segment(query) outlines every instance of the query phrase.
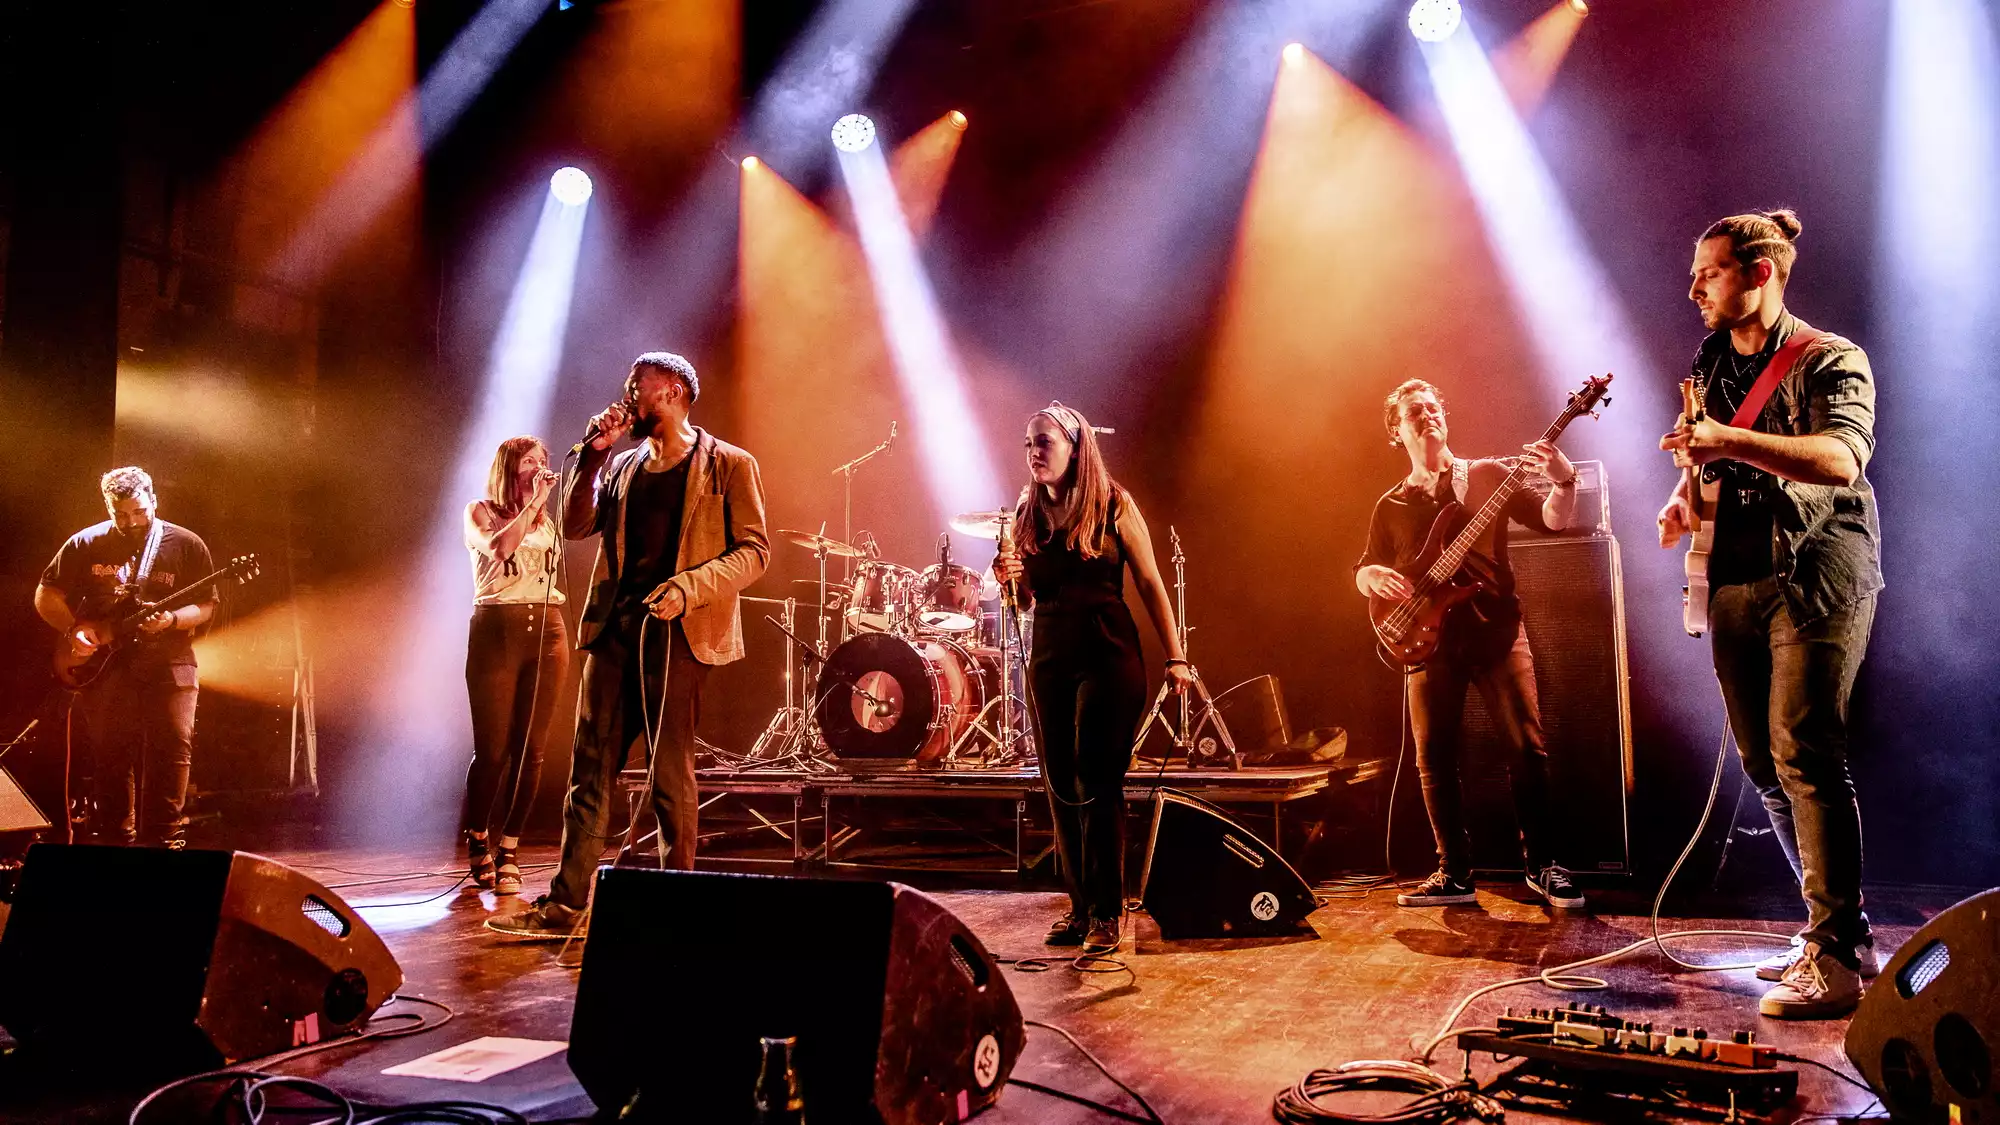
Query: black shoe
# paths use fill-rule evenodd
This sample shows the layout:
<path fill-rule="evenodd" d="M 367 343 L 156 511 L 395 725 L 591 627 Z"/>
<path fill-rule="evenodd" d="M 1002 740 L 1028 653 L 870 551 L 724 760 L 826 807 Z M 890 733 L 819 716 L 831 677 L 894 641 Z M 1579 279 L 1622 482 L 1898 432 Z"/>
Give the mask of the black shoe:
<path fill-rule="evenodd" d="M 1410 907 L 1475 904 L 1476 900 L 1473 881 L 1469 877 L 1462 880 L 1452 878 L 1441 870 L 1435 872 L 1411 891 L 1399 893 L 1397 899 L 1398 905 Z"/>
<path fill-rule="evenodd" d="M 1553 907 L 1569 909 L 1579 909 L 1585 906 L 1585 897 L 1573 884 L 1567 871 L 1557 865 L 1548 864 L 1537 874 L 1529 874 L 1526 879 L 1527 886 L 1540 895 Z"/>
<path fill-rule="evenodd" d="M 1121 940 L 1121 931 L 1120 920 L 1116 918 L 1098 918 L 1092 920 L 1083 942 L 1086 952 L 1113 952 L 1119 947 Z"/>
<path fill-rule="evenodd" d="M 1054 947 L 1070 947 L 1084 944 L 1087 927 L 1085 920 L 1075 913 L 1065 913 L 1050 930 L 1045 940 L 1046 945 Z"/>
<path fill-rule="evenodd" d="M 487 929 L 511 937 L 545 941 L 587 936 L 587 930 L 582 925 L 582 911 L 555 902 L 545 895 L 537 899 L 529 910 L 517 915 L 489 918 L 484 924 Z"/>
<path fill-rule="evenodd" d="M 480 889 L 493 889 L 496 884 L 496 868 L 493 858 L 488 849 L 488 839 L 475 836 L 468 832 L 465 837 L 467 847 L 470 883 Z"/>

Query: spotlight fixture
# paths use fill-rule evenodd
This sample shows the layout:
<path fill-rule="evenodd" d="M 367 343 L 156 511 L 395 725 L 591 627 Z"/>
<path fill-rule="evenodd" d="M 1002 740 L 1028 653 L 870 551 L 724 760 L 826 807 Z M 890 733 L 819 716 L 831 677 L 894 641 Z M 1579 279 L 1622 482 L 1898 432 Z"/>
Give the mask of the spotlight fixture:
<path fill-rule="evenodd" d="M 832 126 L 831 137 L 834 146 L 841 151 L 855 153 L 866 149 L 875 141 L 876 129 L 871 119 L 863 114 L 855 113 L 840 117 Z"/>
<path fill-rule="evenodd" d="M 593 190 L 591 178 L 580 169 L 572 166 L 566 166 L 557 170 L 551 177 L 550 190 L 557 200 L 567 206 L 580 206 L 589 200 Z"/>
<path fill-rule="evenodd" d="M 1301 63 L 1305 56 L 1305 49 L 1301 43 L 1297 42 L 1287 43 L 1282 52 L 1282 57 L 1285 62 L 1293 64 Z"/>
<path fill-rule="evenodd" d="M 1459 27 L 1461 20 L 1461 9 L 1458 0 L 1416 0 L 1409 9 L 1408 20 L 1409 29 L 1417 39 L 1427 42 L 1439 42 L 1451 36 Z"/>
<path fill-rule="evenodd" d="M 956 128 L 960 130 L 967 129 L 969 122 L 967 117 L 962 111 L 956 110 L 951 110 L 948 116 L 951 124 Z"/>
<path fill-rule="evenodd" d="M 759 160 L 755 155 L 744 157 L 741 162 L 741 167 L 745 170 L 753 170 L 759 166 Z"/>
<path fill-rule="evenodd" d="M 1589 7 L 1586 0 L 1569 0 L 1569 6 L 1575 13 L 1581 16 L 1587 16 L 1589 13 Z"/>

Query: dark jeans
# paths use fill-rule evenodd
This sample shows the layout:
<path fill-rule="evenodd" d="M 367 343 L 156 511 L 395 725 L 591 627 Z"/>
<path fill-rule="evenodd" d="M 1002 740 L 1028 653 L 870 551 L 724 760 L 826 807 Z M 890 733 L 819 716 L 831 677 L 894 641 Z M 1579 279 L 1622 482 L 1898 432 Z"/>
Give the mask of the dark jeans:
<path fill-rule="evenodd" d="M 535 604 L 475 605 L 470 625 L 466 669 L 473 735 L 473 754 L 467 777 L 467 800 L 462 827 L 477 833 L 496 828 L 502 836 L 520 836 L 538 787 L 550 723 L 567 682 L 569 646 L 561 607 Z"/>
<path fill-rule="evenodd" d="M 1472 866 L 1470 840 L 1463 809 L 1460 772 L 1463 709 L 1468 688 L 1476 685 L 1509 753 L 1508 770 L 1525 865 L 1532 875 L 1549 863 L 1547 757 L 1539 712 L 1534 663 L 1524 625 L 1518 627 L 1512 646 L 1487 660 L 1441 652 L 1407 680 L 1410 721 L 1425 807 L 1436 839 L 1440 869 L 1455 879 L 1469 879 Z"/>
<path fill-rule="evenodd" d="M 708 667 L 693 656 L 679 622 L 666 623 L 648 619 L 643 638 L 645 673 L 642 678 L 639 629 L 624 632 L 604 631 L 586 654 L 577 714 L 570 783 L 565 803 L 560 868 L 549 893 L 553 902 L 579 909 L 588 903 L 594 873 L 610 838 L 606 834 L 617 778 L 636 740 L 644 757 L 648 720 L 657 728 L 657 761 L 653 763 L 652 805 L 659 827 L 664 866 L 692 870 L 696 851 L 698 799 L 694 769 L 695 731 Z M 662 667 L 666 668 L 664 708 L 662 698 Z"/>
<path fill-rule="evenodd" d="M 192 665 L 146 667 L 114 662 L 99 679 L 78 695 L 73 716 L 85 760 L 89 763 L 95 809 L 89 830 L 102 843 L 178 844 L 182 837 L 198 693 L 196 668 Z"/>
<path fill-rule="evenodd" d="M 1872 940 L 1861 892 L 1862 840 L 1858 807 L 1848 768 L 1848 709 L 1850 695 L 1867 646 L 1875 605 L 1874 595 L 1799 627 L 1795 626 L 1774 578 L 1716 588 L 1711 595 L 1710 614 L 1714 663 L 1745 774 L 1760 793 L 1778 841 L 1801 884 L 1809 918 L 1802 937 L 1838 952 Z"/>
<path fill-rule="evenodd" d="M 1136 728 L 1146 706 L 1146 676 L 1134 642 L 1130 650 L 1098 644 L 1094 653 L 1063 646 L 1058 655 L 1038 656 L 1030 670 L 1038 729 L 1037 749 L 1051 802 L 1056 839 L 1070 885 L 1073 912 L 1079 917 L 1119 920 L 1124 902 L 1125 799 L 1124 784 Z"/>

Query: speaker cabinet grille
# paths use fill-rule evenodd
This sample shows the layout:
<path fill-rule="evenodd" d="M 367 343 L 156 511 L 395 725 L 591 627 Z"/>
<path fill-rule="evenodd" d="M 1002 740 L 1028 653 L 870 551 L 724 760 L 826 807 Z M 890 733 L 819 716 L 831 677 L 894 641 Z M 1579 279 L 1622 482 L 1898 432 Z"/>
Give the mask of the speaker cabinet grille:
<path fill-rule="evenodd" d="M 1628 874 L 1627 798 L 1633 781 L 1625 630 L 1618 544 L 1612 537 L 1548 537 L 1510 542 L 1509 550 L 1536 668 L 1540 710 L 1550 765 L 1553 859 L 1572 870 Z M 1476 688 L 1467 693 L 1463 784 L 1476 866 L 1517 871 L 1521 859 L 1504 749 L 1489 711 Z"/>

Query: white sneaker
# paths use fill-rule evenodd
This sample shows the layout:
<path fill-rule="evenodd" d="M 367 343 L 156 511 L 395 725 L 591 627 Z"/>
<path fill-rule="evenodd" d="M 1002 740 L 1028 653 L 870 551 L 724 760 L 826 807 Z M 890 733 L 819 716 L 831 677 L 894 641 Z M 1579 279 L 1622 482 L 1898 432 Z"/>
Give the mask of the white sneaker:
<path fill-rule="evenodd" d="M 1829 953 L 1822 952 L 1817 943 L 1807 941 L 1790 967 L 1786 969 L 1780 982 L 1761 998 L 1759 1008 L 1762 1015 L 1784 1019 L 1820 1019 L 1837 1017 L 1851 1012 L 1858 1004 L 1862 991 L 1862 980 L 1858 971 L 1847 967 Z"/>
<path fill-rule="evenodd" d="M 1804 945 L 1803 939 L 1795 935 L 1787 949 L 1758 963 L 1755 973 L 1757 979 L 1776 982 L 1782 979 L 1786 970 L 1797 960 Z M 1863 980 L 1874 980 L 1879 974 L 1880 965 L 1875 946 L 1871 943 L 1858 946 L 1856 952 L 1859 964 L 1859 974 Z"/>

